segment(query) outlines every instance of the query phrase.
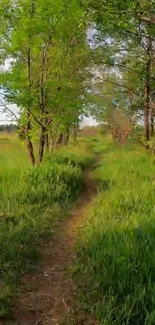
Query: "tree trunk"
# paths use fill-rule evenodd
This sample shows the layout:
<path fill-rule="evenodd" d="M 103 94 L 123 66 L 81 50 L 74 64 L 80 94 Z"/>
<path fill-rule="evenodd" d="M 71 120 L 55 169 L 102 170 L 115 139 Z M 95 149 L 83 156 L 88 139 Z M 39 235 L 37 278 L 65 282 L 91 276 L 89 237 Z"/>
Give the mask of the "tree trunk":
<path fill-rule="evenodd" d="M 30 159 L 32 165 L 35 166 L 35 159 L 33 145 L 32 143 L 30 134 L 31 130 L 31 122 L 30 118 L 31 118 L 30 114 L 31 104 L 31 97 L 29 99 L 29 103 L 27 111 L 27 125 L 26 129 L 27 137 L 27 146 L 28 152 Z M 29 35 L 29 45 L 27 55 L 27 74 L 29 85 L 29 96 L 31 96 L 31 91 L 32 86 L 31 77 L 31 35 Z M 32 19 L 34 12 L 34 4 L 33 0 L 32 0 L 31 17 Z"/>
<path fill-rule="evenodd" d="M 30 159 L 32 165 L 35 166 L 35 159 L 33 151 L 33 146 L 31 140 L 30 141 L 29 137 L 27 137 L 27 146 L 28 152 Z"/>
<path fill-rule="evenodd" d="M 67 146 L 69 142 L 70 132 L 69 127 L 67 127 L 67 132 L 64 136 L 64 145 Z"/>
<path fill-rule="evenodd" d="M 148 142 L 150 138 L 149 118 L 149 114 L 150 104 L 149 98 L 150 88 L 148 84 L 147 84 L 145 88 L 145 98 L 144 111 L 145 127 L 145 137 Z"/>
<path fill-rule="evenodd" d="M 46 129 L 43 125 L 41 128 L 40 140 L 39 142 L 39 146 L 38 161 L 38 165 L 40 165 L 42 163 L 44 151 L 45 146 L 46 130 Z"/>
<path fill-rule="evenodd" d="M 57 143 L 58 145 L 62 145 L 64 140 L 64 137 L 63 133 L 60 133 Z"/>
<path fill-rule="evenodd" d="M 66 143 L 68 146 L 70 135 L 70 131 L 69 128 L 66 136 L 66 142 L 68 143 Z"/>
<path fill-rule="evenodd" d="M 35 158 L 34 154 L 33 145 L 31 140 L 28 134 L 27 137 L 27 148 L 30 160 L 32 165 L 35 166 Z"/>
<path fill-rule="evenodd" d="M 151 113 L 151 119 L 150 128 L 150 132 L 151 138 L 154 134 L 154 108 L 152 108 Z"/>
<path fill-rule="evenodd" d="M 33 145 L 31 139 L 30 133 L 31 129 L 31 126 L 30 115 L 28 111 L 27 116 L 27 128 L 26 132 L 27 148 L 30 160 L 32 165 L 35 166 L 35 159 Z"/>
<path fill-rule="evenodd" d="M 149 124 L 150 112 L 150 82 L 151 64 L 151 55 L 152 45 L 152 41 L 151 39 L 147 40 L 149 41 L 147 52 L 147 57 L 148 57 L 146 65 L 146 71 L 145 88 L 145 93 L 144 108 L 144 112 L 145 130 L 145 137 L 148 142 L 150 139 L 150 128 Z"/>
<path fill-rule="evenodd" d="M 46 152 L 49 152 L 49 136 L 47 131 L 46 134 L 45 138 L 46 148 Z"/>
<path fill-rule="evenodd" d="M 53 137 L 51 140 L 50 152 L 53 152 L 56 146 L 56 141 Z"/>
<path fill-rule="evenodd" d="M 78 128 L 78 122 L 75 122 L 74 125 L 74 131 L 73 129 L 74 137 L 74 142 L 76 143 L 77 142 Z"/>

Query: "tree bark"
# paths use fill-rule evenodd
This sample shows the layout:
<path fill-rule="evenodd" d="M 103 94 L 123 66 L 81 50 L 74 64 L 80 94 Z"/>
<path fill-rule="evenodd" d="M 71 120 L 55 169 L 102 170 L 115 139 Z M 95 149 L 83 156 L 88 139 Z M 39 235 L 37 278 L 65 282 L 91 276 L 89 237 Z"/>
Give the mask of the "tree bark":
<path fill-rule="evenodd" d="M 27 126 L 27 133 L 26 137 L 27 141 L 27 148 L 30 160 L 32 165 L 35 166 L 35 159 L 33 145 L 31 139 L 30 133 L 31 129 L 31 126 L 30 117 L 28 113 L 27 116 L 28 114 L 27 119 L 28 117 Z"/>
<path fill-rule="evenodd" d="M 144 112 L 145 130 L 145 137 L 148 142 L 150 139 L 150 127 L 149 123 L 150 111 L 150 82 L 151 64 L 151 58 L 152 40 L 150 39 L 147 41 L 149 42 L 147 52 L 147 57 L 148 57 L 146 65 L 146 72 L 145 87 L 145 91 L 144 108 Z"/>
<path fill-rule="evenodd" d="M 151 138 L 154 134 L 154 108 L 152 108 L 151 113 L 151 117 L 150 128 L 150 132 Z"/>
<path fill-rule="evenodd" d="M 64 136 L 64 145 L 67 146 L 69 142 L 70 132 L 69 127 L 67 127 L 67 131 L 65 135 Z"/>
<path fill-rule="evenodd" d="M 31 91 L 32 87 L 31 72 L 31 32 L 29 35 L 29 43 L 27 55 L 27 72 L 28 82 L 29 98 L 29 102 L 27 110 L 27 119 L 26 132 L 27 144 L 27 148 L 30 159 L 32 165 L 35 166 L 35 159 L 34 150 L 31 138 L 31 116 L 30 112 L 31 108 Z M 31 18 L 33 18 L 34 12 L 34 4 L 33 0 L 32 0 L 31 7 Z"/>
<path fill-rule="evenodd" d="M 63 133 L 60 133 L 57 143 L 58 145 L 62 145 L 64 140 L 64 137 Z"/>
<path fill-rule="evenodd" d="M 150 135 L 149 120 L 149 111 L 150 107 L 149 98 L 150 88 L 148 84 L 146 84 L 145 89 L 145 98 L 144 111 L 145 127 L 145 137 L 148 142 L 150 139 Z"/>
<path fill-rule="evenodd" d="M 31 128 L 31 118 L 30 114 L 31 104 L 31 98 L 29 98 L 29 103 L 27 111 L 27 128 L 26 126 L 27 146 L 28 152 L 30 159 L 32 165 L 35 166 L 35 159 L 33 145 L 31 139 L 31 134 L 30 136 Z M 29 45 L 27 57 L 27 71 L 28 75 L 29 89 L 29 96 L 31 96 L 31 90 L 32 86 L 31 79 L 31 52 L 30 43 Z M 32 15 L 33 13 L 33 3 L 32 5 Z"/>
<path fill-rule="evenodd" d="M 38 164 L 39 166 L 42 162 L 44 153 L 45 143 L 46 133 L 46 129 L 43 125 L 41 128 L 41 132 L 40 136 L 39 145 L 38 160 Z"/>
<path fill-rule="evenodd" d="M 51 139 L 50 152 L 53 152 L 56 146 L 56 140 L 53 138 Z"/>
<path fill-rule="evenodd" d="M 47 131 L 46 134 L 45 138 L 46 148 L 46 152 L 49 152 L 49 136 Z"/>
<path fill-rule="evenodd" d="M 66 144 L 68 145 L 70 137 L 70 131 L 69 128 L 66 136 Z"/>
<path fill-rule="evenodd" d="M 74 131 L 73 129 L 74 137 L 74 143 L 78 142 L 77 141 L 78 129 L 78 122 L 75 122 L 74 125 Z"/>

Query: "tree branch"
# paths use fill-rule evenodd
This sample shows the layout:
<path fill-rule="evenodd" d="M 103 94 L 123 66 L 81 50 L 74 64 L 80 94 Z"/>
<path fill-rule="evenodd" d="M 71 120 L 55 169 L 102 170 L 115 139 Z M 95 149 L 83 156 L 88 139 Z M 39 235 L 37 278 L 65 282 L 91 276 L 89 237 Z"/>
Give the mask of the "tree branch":
<path fill-rule="evenodd" d="M 103 82 L 105 82 L 110 83 L 119 87 L 124 88 L 131 92 L 137 96 L 139 96 L 139 93 L 132 88 L 129 87 L 125 85 L 123 85 L 119 83 L 106 79 L 100 78 L 101 77 L 96 77 L 96 79 L 98 79 L 102 81 Z"/>
<path fill-rule="evenodd" d="M 125 69 L 135 73 L 138 74 L 138 71 L 135 70 L 122 64 L 116 64 L 118 63 L 111 64 L 105 61 L 104 62 L 100 62 L 96 64 L 101 64 L 106 65 L 112 67 L 124 68 Z"/>
<path fill-rule="evenodd" d="M 121 29 L 128 33 L 132 34 L 138 37 L 143 37 L 153 40 L 151 41 L 155 41 L 155 38 L 154 38 L 143 33 L 135 32 L 130 30 L 126 28 L 121 27 Z"/>
<path fill-rule="evenodd" d="M 4 110 L 8 111 L 14 118 L 18 123 L 18 118 L 14 112 L 7 106 L 5 102 L 4 103 L 2 99 L 0 99 L 0 106 L 4 107 L 3 108 L 3 112 L 4 114 Z"/>

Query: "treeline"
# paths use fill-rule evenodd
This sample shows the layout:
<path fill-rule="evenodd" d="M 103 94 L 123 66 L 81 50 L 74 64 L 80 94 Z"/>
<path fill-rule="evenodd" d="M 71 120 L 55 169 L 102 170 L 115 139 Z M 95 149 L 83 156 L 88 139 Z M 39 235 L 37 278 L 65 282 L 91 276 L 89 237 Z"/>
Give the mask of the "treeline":
<path fill-rule="evenodd" d="M 18 126 L 16 124 L 10 123 L 12 124 L 4 124 L 0 125 L 0 132 L 9 132 L 7 133 L 12 132 L 13 132 L 18 130 Z"/>

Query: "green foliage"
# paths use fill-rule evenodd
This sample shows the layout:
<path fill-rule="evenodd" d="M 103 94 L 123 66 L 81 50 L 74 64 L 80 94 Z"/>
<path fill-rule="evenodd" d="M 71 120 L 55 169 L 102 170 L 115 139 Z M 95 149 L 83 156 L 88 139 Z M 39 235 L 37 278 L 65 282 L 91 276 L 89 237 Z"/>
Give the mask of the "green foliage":
<path fill-rule="evenodd" d="M 92 12 L 96 27 L 95 34 L 95 46 L 93 50 L 93 54 L 94 66 L 92 70 L 93 78 L 92 88 L 93 88 L 92 94 L 95 103 L 93 106 L 94 116 L 101 121 L 107 121 L 110 115 L 116 114 L 118 108 L 127 112 L 134 121 L 142 121 L 142 117 L 144 118 L 145 132 L 147 142 L 153 133 L 149 129 L 149 115 L 154 124 L 154 82 L 154 72 L 153 57 L 154 49 L 153 42 L 155 35 L 155 23 L 154 19 L 155 9 L 153 0 L 147 2 L 134 0 L 132 1 L 113 0 L 107 1 L 102 0 L 96 1 L 92 0 L 84 1 Z M 93 91 L 95 87 L 96 92 Z"/>
<path fill-rule="evenodd" d="M 86 73 L 85 68 L 89 58 L 89 49 L 86 40 L 87 17 L 85 11 L 82 9 L 77 0 L 66 1 L 60 0 L 56 1 L 32 0 L 23 2 L 18 0 L 15 6 L 13 1 L 8 1 L 2 0 L 0 7 L 0 15 L 3 27 L 2 32 L 0 30 L 0 58 L 3 64 L 9 61 L 9 69 L 3 69 L 0 73 L 0 88 L 3 89 L 2 94 L 4 105 L 4 110 L 10 113 L 7 103 L 16 104 L 20 112 L 19 127 L 34 140 L 39 140 L 45 136 L 45 131 L 55 139 L 62 130 L 65 134 L 78 120 L 83 110 L 81 95 L 84 96 L 84 82 Z M 41 132 L 43 132 L 43 136 L 39 137 Z"/>
<path fill-rule="evenodd" d="M 100 182 L 100 186 L 101 190 L 96 199 L 92 207 L 82 228 L 78 243 L 78 257 L 77 274 L 78 284 L 83 293 L 83 301 L 88 311 L 91 311 L 100 321 L 100 323 L 106 325 L 119 324 L 142 325 L 140 324 L 153 325 L 155 320 L 155 302 L 154 293 L 155 283 L 154 270 L 155 252 L 154 248 L 155 242 L 155 213 L 154 206 L 155 186 L 154 169 L 155 163 L 154 159 L 145 152 L 135 145 L 129 144 L 120 149 L 118 146 L 99 141 L 96 145 L 100 147 L 100 153 L 104 156 L 95 172 L 95 176 Z"/>

